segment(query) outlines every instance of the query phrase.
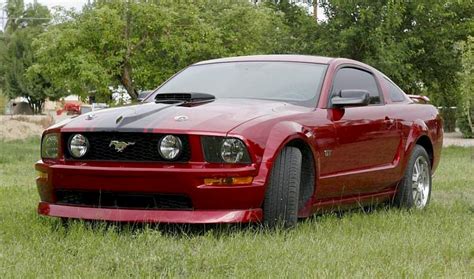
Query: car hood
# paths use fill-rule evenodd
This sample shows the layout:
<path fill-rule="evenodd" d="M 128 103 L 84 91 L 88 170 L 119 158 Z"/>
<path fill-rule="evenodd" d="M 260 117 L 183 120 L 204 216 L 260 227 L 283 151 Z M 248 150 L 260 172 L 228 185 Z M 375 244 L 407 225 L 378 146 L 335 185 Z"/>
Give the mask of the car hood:
<path fill-rule="evenodd" d="M 285 115 L 307 111 L 309 108 L 289 104 L 284 102 L 250 99 L 218 99 L 208 103 L 186 106 L 173 104 L 151 103 L 102 110 L 78 116 L 62 126 L 61 131 L 105 131 L 142 132 L 175 132 L 219 134 L 226 133 L 246 122 L 265 115 L 281 113 Z"/>

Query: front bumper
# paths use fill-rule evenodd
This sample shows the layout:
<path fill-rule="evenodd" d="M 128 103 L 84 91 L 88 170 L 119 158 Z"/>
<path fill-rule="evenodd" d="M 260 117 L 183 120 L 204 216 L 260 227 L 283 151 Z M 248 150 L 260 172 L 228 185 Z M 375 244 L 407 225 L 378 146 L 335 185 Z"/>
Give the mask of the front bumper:
<path fill-rule="evenodd" d="M 261 220 L 262 214 L 261 206 L 264 198 L 265 184 L 255 165 L 232 168 L 213 168 L 200 165 L 184 164 L 168 165 L 120 164 L 115 162 L 87 164 L 47 163 L 38 160 L 34 168 L 43 175 L 37 177 L 36 182 L 41 201 L 38 206 L 38 213 L 42 215 L 69 218 L 126 222 L 188 223 L 216 223 L 257 222 Z M 90 206 L 62 204 L 57 203 L 56 190 L 66 190 L 127 192 L 146 193 L 179 194 L 188 196 L 192 202 L 192 210 L 141 209 L 121 208 L 105 208 L 98 206 Z M 220 186 L 209 186 L 204 184 L 204 178 L 215 177 L 229 177 L 250 176 L 255 177 L 250 185 Z"/>
<path fill-rule="evenodd" d="M 89 220 L 111 221 L 118 222 L 175 223 L 201 224 L 212 223 L 242 223 L 259 222 L 262 218 L 262 209 L 234 210 L 206 210 L 184 211 L 158 210 L 144 210 L 122 209 L 94 208 L 59 205 L 52 204 L 45 202 L 40 202 L 38 206 L 38 213 L 42 215 L 48 216 Z"/>

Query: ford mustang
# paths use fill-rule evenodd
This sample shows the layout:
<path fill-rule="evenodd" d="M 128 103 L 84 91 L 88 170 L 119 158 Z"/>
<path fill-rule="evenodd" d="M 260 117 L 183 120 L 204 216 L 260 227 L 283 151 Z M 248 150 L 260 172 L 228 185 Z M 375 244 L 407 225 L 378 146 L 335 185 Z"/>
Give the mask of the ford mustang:
<path fill-rule="evenodd" d="M 365 64 L 350 59 L 291 55 L 268 55 L 226 58 L 199 62 L 179 72 L 147 96 L 140 104 L 91 112 L 54 125 L 43 132 L 41 146 L 41 160 L 35 164 L 38 175 L 36 181 L 41 201 L 38 206 L 38 214 L 65 218 L 133 222 L 179 223 L 210 223 L 261 222 L 268 226 L 294 226 L 299 218 L 305 218 L 317 212 L 363 206 L 378 203 L 389 203 L 395 207 L 422 209 L 429 203 L 432 186 L 432 176 L 440 160 L 443 131 L 441 119 L 436 108 L 428 103 L 414 101 L 383 73 Z"/>

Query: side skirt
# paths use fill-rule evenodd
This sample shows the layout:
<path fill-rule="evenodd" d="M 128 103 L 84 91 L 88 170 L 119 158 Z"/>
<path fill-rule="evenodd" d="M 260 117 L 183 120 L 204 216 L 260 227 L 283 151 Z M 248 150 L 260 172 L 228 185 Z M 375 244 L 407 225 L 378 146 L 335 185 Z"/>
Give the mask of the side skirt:
<path fill-rule="evenodd" d="M 361 207 L 374 204 L 378 204 L 386 201 L 392 199 L 396 192 L 396 189 L 390 189 L 382 192 L 345 197 L 338 199 L 330 198 L 332 199 L 310 200 L 303 209 L 299 211 L 298 216 L 300 218 L 305 218 L 310 216 L 315 213 L 327 212 L 337 210 L 341 210 Z"/>

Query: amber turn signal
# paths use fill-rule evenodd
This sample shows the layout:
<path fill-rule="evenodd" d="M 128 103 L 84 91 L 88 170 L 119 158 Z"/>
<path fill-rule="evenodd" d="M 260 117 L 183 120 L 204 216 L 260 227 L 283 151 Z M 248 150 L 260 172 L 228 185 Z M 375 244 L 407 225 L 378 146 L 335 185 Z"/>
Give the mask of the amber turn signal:
<path fill-rule="evenodd" d="M 244 185 L 251 184 L 253 180 L 253 177 L 226 177 L 224 178 L 208 178 L 204 179 L 205 186 L 206 185 L 210 186 L 227 185 Z"/>
<path fill-rule="evenodd" d="M 42 179 L 47 180 L 48 178 L 48 173 L 40 171 L 37 171 L 37 179 Z"/>

